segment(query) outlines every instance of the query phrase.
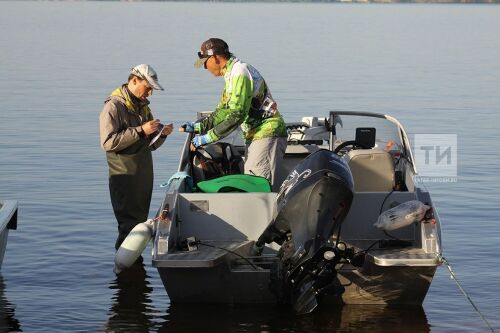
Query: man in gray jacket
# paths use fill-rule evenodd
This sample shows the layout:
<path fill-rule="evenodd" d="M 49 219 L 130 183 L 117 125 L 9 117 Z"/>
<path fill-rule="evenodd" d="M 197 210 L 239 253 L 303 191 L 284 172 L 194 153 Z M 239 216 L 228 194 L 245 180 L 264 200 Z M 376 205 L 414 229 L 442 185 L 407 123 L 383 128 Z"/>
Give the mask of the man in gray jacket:
<path fill-rule="evenodd" d="M 158 119 L 154 118 L 149 107 L 148 97 L 152 95 L 153 89 L 164 90 L 158 82 L 157 74 L 150 65 L 142 64 L 132 68 L 127 83 L 114 90 L 104 102 L 104 106 L 100 114 L 100 143 L 106 154 L 109 171 L 109 187 L 112 204 L 115 216 L 118 222 L 118 230 L 119 234 L 115 244 L 117 250 L 128 234 L 137 224 L 145 221 L 148 216 L 153 185 L 153 164 L 151 151 L 156 149 L 162 145 L 165 139 L 172 131 L 173 124 L 163 126 Z"/>

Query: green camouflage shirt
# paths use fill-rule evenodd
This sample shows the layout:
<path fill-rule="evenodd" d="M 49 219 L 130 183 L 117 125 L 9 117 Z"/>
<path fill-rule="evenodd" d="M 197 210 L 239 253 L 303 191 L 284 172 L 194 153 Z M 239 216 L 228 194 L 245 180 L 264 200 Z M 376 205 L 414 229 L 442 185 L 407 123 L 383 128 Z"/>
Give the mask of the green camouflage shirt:
<path fill-rule="evenodd" d="M 277 104 L 272 97 L 271 93 L 264 79 L 256 69 L 232 56 L 226 65 L 224 74 L 225 86 L 220 100 L 214 112 L 208 117 L 198 121 L 195 125 L 195 133 L 208 134 L 212 141 L 217 141 L 228 135 L 239 126 L 242 128 L 245 142 L 247 144 L 255 140 L 271 137 L 287 137 L 286 129 L 284 121 L 277 108 Z"/>

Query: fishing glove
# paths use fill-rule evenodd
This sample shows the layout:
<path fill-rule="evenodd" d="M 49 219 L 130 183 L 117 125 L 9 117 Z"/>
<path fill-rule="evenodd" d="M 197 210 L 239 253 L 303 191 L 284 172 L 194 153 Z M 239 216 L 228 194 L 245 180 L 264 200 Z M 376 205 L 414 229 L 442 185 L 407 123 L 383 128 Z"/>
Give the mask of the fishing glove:
<path fill-rule="evenodd" d="M 197 148 L 204 145 L 209 144 L 213 142 L 211 138 L 210 138 L 208 134 L 203 134 L 205 135 L 198 135 L 193 138 L 191 142 L 196 148 Z"/>
<path fill-rule="evenodd" d="M 194 132 L 194 124 L 196 123 L 192 122 L 186 122 L 182 124 L 181 127 L 184 128 L 184 131 L 190 133 Z"/>

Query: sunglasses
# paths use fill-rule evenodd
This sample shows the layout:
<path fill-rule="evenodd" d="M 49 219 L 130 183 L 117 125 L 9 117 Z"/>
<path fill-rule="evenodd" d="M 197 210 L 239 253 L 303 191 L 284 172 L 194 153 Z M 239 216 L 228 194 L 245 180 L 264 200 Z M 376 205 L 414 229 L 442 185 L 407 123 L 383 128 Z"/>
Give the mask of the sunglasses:
<path fill-rule="evenodd" d="M 199 59 L 204 59 L 203 65 L 206 70 L 207 68 L 207 63 L 208 59 L 212 56 L 210 55 L 206 55 L 200 52 L 196 53 L 198 54 Z"/>

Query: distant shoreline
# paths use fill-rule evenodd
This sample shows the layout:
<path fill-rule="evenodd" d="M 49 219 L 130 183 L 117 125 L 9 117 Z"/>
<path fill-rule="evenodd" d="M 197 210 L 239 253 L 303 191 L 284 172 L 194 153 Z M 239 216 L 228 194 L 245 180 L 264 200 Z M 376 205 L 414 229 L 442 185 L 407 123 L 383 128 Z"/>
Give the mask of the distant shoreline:
<path fill-rule="evenodd" d="M 40 1 L 73 1 L 80 2 L 78 1 L 101 2 L 193 2 L 224 3 L 340 3 L 356 3 L 367 4 L 371 3 L 378 4 L 388 4 L 392 3 L 397 4 L 500 4 L 500 0 L 37 0 Z M 6 0 L 0 0 L 1 3 Z"/>
<path fill-rule="evenodd" d="M 214 2 L 241 3 L 245 2 L 252 3 L 392 3 L 415 4 L 428 4 L 432 3 L 441 4 L 500 4 L 500 0 L 88 0 L 91 1 L 112 1 L 135 2 Z"/>
<path fill-rule="evenodd" d="M 312 3 L 368 3 L 387 4 L 391 3 L 412 4 L 500 4 L 500 0 L 87 0 L 90 1 L 110 1 L 133 2 L 195 2 L 240 3 Z"/>

